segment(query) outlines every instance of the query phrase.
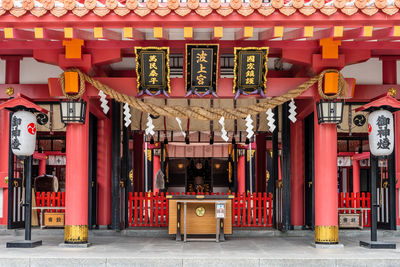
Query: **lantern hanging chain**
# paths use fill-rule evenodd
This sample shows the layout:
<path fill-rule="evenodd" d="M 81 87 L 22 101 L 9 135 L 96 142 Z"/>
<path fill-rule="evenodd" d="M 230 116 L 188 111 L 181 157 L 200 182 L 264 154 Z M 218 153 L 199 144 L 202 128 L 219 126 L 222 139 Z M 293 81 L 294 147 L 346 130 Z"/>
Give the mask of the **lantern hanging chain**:
<path fill-rule="evenodd" d="M 191 118 L 208 121 L 211 120 L 219 120 L 222 116 L 226 119 L 241 119 L 247 117 L 247 115 L 255 115 L 266 110 L 280 105 L 297 97 L 307 90 L 316 83 L 318 82 L 318 92 L 323 99 L 333 99 L 344 96 L 347 90 L 347 84 L 344 78 L 338 70 L 334 69 L 328 69 L 323 71 L 318 75 L 311 78 L 297 87 L 280 96 L 274 97 L 264 102 L 251 105 L 246 107 L 234 108 L 210 108 L 195 106 L 183 107 L 185 106 L 161 106 L 145 102 L 140 99 L 120 93 L 106 85 L 85 74 L 75 67 L 66 71 L 77 72 L 80 79 L 80 89 L 77 95 L 67 95 L 65 92 L 65 87 L 64 83 L 65 77 L 63 72 L 60 76 L 59 79 L 62 90 L 65 96 L 70 99 L 78 99 L 85 93 L 85 82 L 87 82 L 97 89 L 102 91 L 116 101 L 123 103 L 127 103 L 132 107 L 142 112 L 149 113 L 155 116 L 166 116 L 176 118 Z M 338 93 L 334 95 L 330 96 L 323 94 L 323 84 L 324 74 L 330 72 L 339 73 Z"/>

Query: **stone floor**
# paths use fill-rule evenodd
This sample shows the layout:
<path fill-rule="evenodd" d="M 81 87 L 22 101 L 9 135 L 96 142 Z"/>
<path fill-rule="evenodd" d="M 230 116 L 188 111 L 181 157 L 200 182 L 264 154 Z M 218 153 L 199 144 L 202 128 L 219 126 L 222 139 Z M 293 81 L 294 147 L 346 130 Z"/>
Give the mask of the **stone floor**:
<path fill-rule="evenodd" d="M 117 233 L 107 230 L 92 231 L 89 235 L 89 241 L 93 244 L 88 248 L 62 248 L 58 246 L 63 240 L 63 230 L 34 230 L 32 239 L 39 239 L 43 241 L 43 246 L 31 249 L 5 248 L 6 241 L 23 240 L 23 232 L 6 230 L 2 229 L 0 233 L 0 266 L 58 266 L 201 266 L 302 266 L 400 266 L 400 231 L 383 231 L 379 233 L 379 241 L 396 242 L 399 248 L 395 250 L 371 250 L 359 247 L 359 240 L 369 240 L 369 231 L 340 231 L 340 241 L 344 248 L 326 249 L 318 249 L 313 246 L 313 231 L 293 231 L 283 234 L 278 231 L 257 231 L 235 230 L 233 236 L 227 238 L 226 242 L 219 243 L 211 242 L 177 242 L 169 236 L 165 229 L 130 230 Z"/>

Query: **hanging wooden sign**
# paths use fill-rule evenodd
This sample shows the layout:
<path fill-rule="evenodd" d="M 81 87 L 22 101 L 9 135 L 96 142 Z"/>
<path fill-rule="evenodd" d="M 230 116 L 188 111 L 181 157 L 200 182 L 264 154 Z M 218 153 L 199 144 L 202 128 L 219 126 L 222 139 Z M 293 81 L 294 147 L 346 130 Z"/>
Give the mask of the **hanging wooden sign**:
<path fill-rule="evenodd" d="M 216 95 L 217 86 L 217 82 L 218 60 L 218 54 L 219 44 L 187 44 L 186 47 L 186 90 L 189 94 L 194 94 L 199 95 L 199 93 L 210 94 Z"/>
<path fill-rule="evenodd" d="M 157 95 L 161 93 L 170 93 L 170 83 L 169 52 L 169 47 L 135 47 L 136 61 L 137 83 L 138 92 L 141 94 L 145 93 L 149 95 Z"/>
<path fill-rule="evenodd" d="M 261 48 L 251 47 L 247 48 L 235 47 L 234 52 L 235 56 L 234 73 L 234 93 L 241 94 L 253 94 L 257 93 L 262 95 L 263 97 L 265 96 L 267 77 L 268 67 L 267 69 L 268 55 L 269 47 L 259 47 Z"/>

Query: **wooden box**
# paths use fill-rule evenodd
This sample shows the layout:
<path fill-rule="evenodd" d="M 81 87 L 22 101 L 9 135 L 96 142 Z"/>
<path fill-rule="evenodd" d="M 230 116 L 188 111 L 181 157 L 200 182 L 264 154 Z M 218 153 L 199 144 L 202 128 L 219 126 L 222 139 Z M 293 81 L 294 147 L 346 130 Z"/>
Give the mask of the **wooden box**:
<path fill-rule="evenodd" d="M 215 236 L 216 230 L 215 203 L 204 203 L 199 198 L 198 203 L 187 203 L 187 234 L 214 234 Z M 169 234 L 176 234 L 177 228 L 177 201 L 173 199 L 169 199 Z M 232 234 L 232 211 L 231 200 L 229 199 L 226 203 L 226 216 L 224 220 L 224 234 Z M 182 225 L 181 230 L 182 235 L 184 231 L 184 210 L 183 208 L 184 204 L 180 202 L 181 208 L 181 221 Z M 204 209 L 204 213 L 202 216 L 198 216 L 195 210 L 199 208 Z"/>
<path fill-rule="evenodd" d="M 64 227 L 65 219 L 65 214 L 62 212 L 48 212 L 44 213 L 44 226 L 47 227 Z"/>
<path fill-rule="evenodd" d="M 339 214 L 339 228 L 358 228 L 363 229 L 361 221 L 362 219 L 361 214 L 363 213 L 358 214 L 354 214 L 354 213 L 352 214 Z"/>

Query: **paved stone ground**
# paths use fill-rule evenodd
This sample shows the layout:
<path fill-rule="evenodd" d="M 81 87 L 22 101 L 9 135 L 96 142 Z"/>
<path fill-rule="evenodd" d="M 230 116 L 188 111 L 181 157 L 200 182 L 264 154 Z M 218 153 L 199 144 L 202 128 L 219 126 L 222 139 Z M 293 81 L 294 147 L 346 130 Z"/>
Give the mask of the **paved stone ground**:
<path fill-rule="evenodd" d="M 166 230 L 131 230 L 118 233 L 110 231 L 92 231 L 89 236 L 89 240 L 93 245 L 88 248 L 62 248 L 58 246 L 63 240 L 63 230 L 34 230 L 33 240 L 42 239 L 44 244 L 40 247 L 29 249 L 8 249 L 4 247 L 7 241 L 23 239 L 23 231 L 16 231 L 0 230 L 0 266 L 38 266 L 42 267 L 53 266 L 164 266 L 227 266 L 231 267 L 242 266 L 381 266 L 400 266 L 400 248 L 393 250 L 371 250 L 359 247 L 359 240 L 369 240 L 369 231 L 340 231 L 340 241 L 345 248 L 329 249 L 316 249 L 313 245 L 313 231 L 292 231 L 282 235 L 279 231 L 235 231 L 233 236 L 227 238 L 226 242 L 219 243 L 211 242 L 177 242 L 167 235 Z M 400 247 L 400 231 L 379 232 L 379 240 L 394 242 Z"/>

